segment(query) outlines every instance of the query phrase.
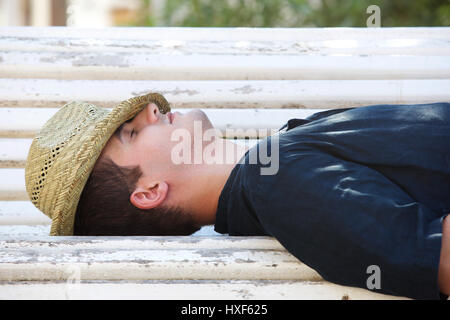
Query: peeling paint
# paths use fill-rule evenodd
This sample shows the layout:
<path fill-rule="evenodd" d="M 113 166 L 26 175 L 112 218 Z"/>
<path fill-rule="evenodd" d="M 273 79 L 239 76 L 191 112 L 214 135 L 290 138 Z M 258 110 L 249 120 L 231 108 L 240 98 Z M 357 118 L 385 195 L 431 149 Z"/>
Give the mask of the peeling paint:
<path fill-rule="evenodd" d="M 46 43 L 48 45 L 54 47 L 52 46 L 63 47 L 68 47 L 71 45 L 68 43 L 63 39 L 59 39 L 55 41 L 50 41 Z"/>
<path fill-rule="evenodd" d="M 257 90 L 250 85 L 245 85 L 245 86 L 237 88 L 230 90 L 231 91 L 235 93 L 249 94 L 254 92 L 261 91 L 261 89 Z"/>
<path fill-rule="evenodd" d="M 125 67 L 129 67 L 129 65 L 126 61 L 124 57 L 117 55 L 97 55 L 93 56 L 90 56 L 78 58 L 77 60 L 72 61 L 72 65 L 77 67 L 84 66 L 106 66 L 123 68 Z"/>
<path fill-rule="evenodd" d="M 254 263 L 258 262 L 256 260 L 252 260 L 248 258 L 249 259 L 238 259 L 240 258 L 234 260 L 236 261 L 233 262 L 238 263 Z"/>
<path fill-rule="evenodd" d="M 144 95 L 153 92 L 157 92 L 163 95 L 175 95 L 173 96 L 179 95 L 186 94 L 190 96 L 196 95 L 200 94 L 200 91 L 194 90 L 182 90 L 177 87 L 173 90 L 151 90 L 151 89 L 143 91 L 135 91 L 131 92 L 132 95 L 137 96 Z"/>
<path fill-rule="evenodd" d="M 254 296 L 249 290 L 245 289 L 242 289 L 238 290 L 232 290 L 235 292 L 241 297 L 239 298 L 246 299 L 250 299 Z"/>
<path fill-rule="evenodd" d="M 59 52 L 51 54 L 47 55 L 42 56 L 39 60 L 40 62 L 55 63 L 59 61 L 57 60 L 68 60 L 73 59 L 79 56 L 80 54 L 81 53 L 73 52 Z"/>

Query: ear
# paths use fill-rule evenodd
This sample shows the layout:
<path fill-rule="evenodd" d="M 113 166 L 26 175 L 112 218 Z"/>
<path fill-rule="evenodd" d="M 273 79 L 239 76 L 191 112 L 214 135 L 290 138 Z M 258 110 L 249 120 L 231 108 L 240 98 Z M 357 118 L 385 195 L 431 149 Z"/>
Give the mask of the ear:
<path fill-rule="evenodd" d="M 136 207 L 140 209 L 150 209 L 158 207 L 165 199 L 167 195 L 168 191 L 168 184 L 164 181 L 156 181 L 142 185 L 138 185 L 130 196 L 130 202 Z"/>

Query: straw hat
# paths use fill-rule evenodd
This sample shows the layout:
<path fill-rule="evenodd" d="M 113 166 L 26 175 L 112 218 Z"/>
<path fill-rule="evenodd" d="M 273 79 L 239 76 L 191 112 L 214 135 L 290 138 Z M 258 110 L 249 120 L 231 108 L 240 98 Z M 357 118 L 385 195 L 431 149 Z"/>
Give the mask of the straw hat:
<path fill-rule="evenodd" d="M 170 111 L 169 103 L 161 94 L 153 93 L 141 96 L 132 98 L 122 102 L 110 111 L 107 109 L 83 102 L 70 102 L 59 109 L 53 117 L 49 119 L 31 144 L 25 168 L 26 189 L 32 203 L 52 220 L 50 235 L 59 235 L 64 236 L 73 235 L 74 218 L 81 193 L 99 155 L 111 136 L 120 125 L 133 117 L 151 102 L 155 103 L 163 114 Z"/>

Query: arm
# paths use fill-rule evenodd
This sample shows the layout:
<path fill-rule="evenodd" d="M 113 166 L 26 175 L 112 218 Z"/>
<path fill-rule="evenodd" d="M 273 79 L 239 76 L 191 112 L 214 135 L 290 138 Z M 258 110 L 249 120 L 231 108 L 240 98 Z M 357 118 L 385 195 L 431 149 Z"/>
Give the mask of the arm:
<path fill-rule="evenodd" d="M 450 296 L 450 220 L 447 215 L 443 222 L 442 233 L 442 244 L 440 256 L 438 279 L 440 290 L 444 295 Z"/>

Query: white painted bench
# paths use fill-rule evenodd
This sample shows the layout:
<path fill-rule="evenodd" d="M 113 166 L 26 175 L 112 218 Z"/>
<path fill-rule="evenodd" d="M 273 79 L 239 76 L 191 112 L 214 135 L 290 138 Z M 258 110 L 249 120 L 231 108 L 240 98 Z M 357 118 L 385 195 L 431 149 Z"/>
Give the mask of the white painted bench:
<path fill-rule="evenodd" d="M 384 299 L 399 298 L 374 293 L 367 290 L 340 286 L 325 281 L 314 271 L 289 254 L 276 240 L 268 237 L 229 237 L 215 234 L 210 226 L 190 237 L 48 237 L 50 220 L 29 203 L 24 184 L 24 165 L 32 137 L 59 107 L 71 100 L 81 100 L 110 108 L 124 99 L 149 92 L 161 92 L 175 109 L 202 108 L 226 138 L 239 138 L 238 142 L 254 145 L 258 138 L 252 134 L 246 142 L 243 133 L 227 137 L 226 128 L 255 129 L 277 129 L 292 117 L 303 118 L 320 110 L 387 103 L 394 104 L 450 101 L 450 28 L 320 28 L 316 29 L 202 28 L 148 28 L 82 29 L 59 27 L 45 28 L 13 27 L 0 29 L 0 299 L 17 298 L 46 298 L 223 299 Z"/>

